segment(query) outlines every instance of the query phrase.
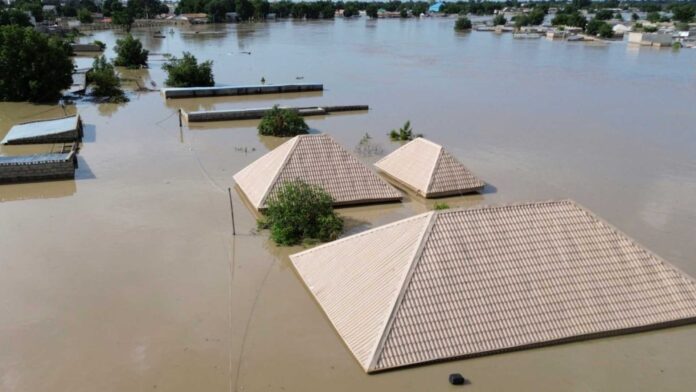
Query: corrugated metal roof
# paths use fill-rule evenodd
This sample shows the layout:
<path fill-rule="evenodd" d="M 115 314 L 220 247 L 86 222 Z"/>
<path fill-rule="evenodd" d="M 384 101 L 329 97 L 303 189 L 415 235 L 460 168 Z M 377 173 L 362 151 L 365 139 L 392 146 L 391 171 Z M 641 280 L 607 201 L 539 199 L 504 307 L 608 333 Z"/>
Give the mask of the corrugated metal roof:
<path fill-rule="evenodd" d="M 293 138 L 245 168 L 233 177 L 252 204 L 258 209 L 265 208 L 267 200 L 275 196 L 280 186 L 288 181 L 299 180 L 322 187 L 333 197 L 335 205 L 345 205 L 400 200 L 403 196 L 339 145 L 327 135 L 301 135 Z"/>
<path fill-rule="evenodd" d="M 321 305 L 334 326 L 363 368 L 367 371 L 379 341 L 410 268 L 412 262 L 431 215 L 423 214 L 418 216 L 387 225 L 341 240 L 291 256 L 293 263 L 309 288 Z M 379 262 L 365 262 L 365 260 L 374 260 Z"/>
<path fill-rule="evenodd" d="M 429 221 L 428 228 L 412 258 L 397 265 L 409 264 L 410 273 L 402 286 L 376 350 L 366 370 L 370 372 L 427 362 L 481 355 L 586 338 L 623 333 L 696 321 L 696 282 L 572 201 L 553 201 L 505 206 L 443 211 L 419 215 Z M 304 280 L 308 278 L 300 264 L 320 264 L 329 258 L 348 259 L 346 268 L 362 269 L 366 286 L 384 280 L 382 275 L 370 275 L 371 268 L 382 263 L 379 254 L 396 254 L 389 238 L 382 238 L 380 231 L 375 230 L 358 235 L 372 238 L 353 243 L 354 236 L 343 239 L 341 247 L 331 249 L 329 244 L 290 257 Z M 327 314 L 344 340 L 347 329 L 358 328 L 370 298 L 361 303 L 343 303 L 344 308 Z M 335 267 L 312 276 L 313 284 L 342 288 L 353 275 L 347 273 L 333 274 Z M 340 312 L 343 322 L 338 326 L 332 318 Z M 320 305 L 327 311 L 323 299 L 317 295 Z"/>
<path fill-rule="evenodd" d="M 1 144 L 16 143 L 25 140 L 29 140 L 51 135 L 59 135 L 63 133 L 72 133 L 78 130 L 80 119 L 79 115 L 56 119 L 42 120 L 20 124 L 13 126 L 2 141 Z"/>
<path fill-rule="evenodd" d="M 22 155 L 18 156 L 0 156 L 0 166 L 21 165 L 44 164 L 42 163 L 61 162 L 66 161 L 70 159 L 72 153 L 49 153 L 45 154 Z"/>
<path fill-rule="evenodd" d="M 476 177 L 462 164 L 452 156 L 440 145 L 423 138 L 417 138 L 396 150 L 379 161 L 374 165 L 386 174 L 425 197 L 435 197 L 475 192 L 481 190 L 486 184 Z"/>

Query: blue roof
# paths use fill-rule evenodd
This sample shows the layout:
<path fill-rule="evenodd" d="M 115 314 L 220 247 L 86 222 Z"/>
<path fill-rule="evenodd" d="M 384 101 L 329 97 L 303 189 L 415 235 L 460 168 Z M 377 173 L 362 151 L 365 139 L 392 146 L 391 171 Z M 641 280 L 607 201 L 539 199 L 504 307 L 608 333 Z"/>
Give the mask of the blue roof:
<path fill-rule="evenodd" d="M 441 7 L 444 5 L 444 2 L 436 2 L 430 6 L 428 10 L 430 12 L 440 12 Z"/>

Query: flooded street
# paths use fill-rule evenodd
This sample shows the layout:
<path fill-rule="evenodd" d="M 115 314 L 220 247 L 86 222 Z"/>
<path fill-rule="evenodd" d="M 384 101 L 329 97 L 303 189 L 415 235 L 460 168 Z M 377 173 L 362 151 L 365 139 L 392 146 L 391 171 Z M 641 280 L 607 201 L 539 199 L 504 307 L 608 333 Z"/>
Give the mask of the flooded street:
<path fill-rule="evenodd" d="M 163 28 L 164 40 L 143 29 L 133 32 L 150 52 L 150 70 L 124 72 L 128 87 L 160 88 L 164 85 L 163 54 L 190 51 L 200 60 L 213 60 L 216 84 L 297 83 L 324 83 L 322 93 L 168 100 L 156 92 L 128 92 L 131 102 L 119 105 L 82 102 L 66 108 L 68 115 L 79 111 L 86 127 L 76 180 L 0 186 L 0 391 L 448 391 L 447 375 L 458 371 L 472 382 L 467 391 L 572 391 L 685 391 L 696 385 L 696 325 L 417 367 L 368 376 L 364 373 L 294 271 L 287 256 L 303 248 L 276 248 L 266 232 L 256 233 L 255 216 L 233 189 L 237 236 L 232 236 L 227 188 L 233 186 L 232 175 L 287 139 L 258 136 L 255 121 L 178 125 L 177 111 L 293 105 L 370 105 L 370 111 L 307 118 L 313 132 L 326 132 L 352 152 L 369 132 L 374 153 L 357 155 L 369 165 L 401 145 L 388 140 L 387 132 L 410 119 L 415 131 L 442 145 L 489 185 L 484 194 L 428 201 L 407 193 L 403 203 L 339 209 L 351 234 L 432 209 L 434 202 L 446 201 L 451 207 L 564 198 L 573 198 L 693 277 L 696 271 L 696 51 L 630 47 L 624 41 L 601 45 L 542 40 L 513 40 L 511 36 L 480 32 L 454 34 L 451 19 L 373 21 L 362 19 L 321 22 L 284 22 L 196 27 L 199 31 Z M 0 102 L 0 138 L 16 123 L 64 115 L 61 107 Z M 11 155 L 52 150 L 52 145 L 1 147 L 0 153 Z M 118 34 L 106 30 L 82 39 L 107 42 L 109 57 Z"/>

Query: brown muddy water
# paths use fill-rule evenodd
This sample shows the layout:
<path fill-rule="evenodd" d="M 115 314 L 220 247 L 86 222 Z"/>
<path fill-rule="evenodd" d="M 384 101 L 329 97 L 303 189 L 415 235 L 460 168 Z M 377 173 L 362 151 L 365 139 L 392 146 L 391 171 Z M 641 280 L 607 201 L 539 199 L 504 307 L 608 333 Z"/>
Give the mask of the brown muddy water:
<path fill-rule="evenodd" d="M 576 199 L 691 275 L 696 275 L 696 52 L 631 47 L 621 41 L 602 46 L 534 40 L 513 41 L 512 36 L 487 33 L 454 34 L 451 20 L 359 20 L 309 23 L 281 22 L 264 24 L 203 27 L 221 33 L 190 35 L 164 29 L 166 39 L 155 39 L 149 31 L 135 32 L 152 53 L 149 70 L 124 72 L 142 86 L 163 86 L 162 55 L 189 50 L 200 59 L 212 59 L 218 84 L 281 83 L 301 81 L 325 83 L 326 92 L 315 94 L 164 101 L 158 93 L 129 93 L 132 102 L 122 105 L 79 103 L 66 109 L 80 112 L 87 126 L 76 181 L 0 186 L 0 391 L 448 391 L 447 374 L 459 371 L 472 382 L 465 390 L 580 391 L 692 390 L 696 384 L 696 325 L 433 365 L 367 376 L 360 368 L 293 271 L 287 256 L 301 248 L 275 248 L 265 233 L 255 234 L 254 216 L 234 192 L 238 235 L 232 238 L 227 193 L 233 174 L 284 140 L 257 136 L 255 121 L 218 123 L 179 128 L 175 110 L 315 104 L 370 104 L 370 112 L 308 118 L 313 131 L 326 132 L 352 151 L 367 131 L 372 137 L 374 155 L 360 155 L 368 165 L 397 147 L 385 134 L 410 118 L 416 131 L 445 146 L 490 185 L 483 195 L 445 199 L 452 207 L 559 198 Z M 431 209 L 433 203 L 407 194 L 404 203 L 341 209 L 353 233 Z M 0 138 L 16 122 L 62 115 L 62 108 L 4 102 L 0 106 Z M 50 150 L 53 146 L 1 148 L 3 155 Z M 99 39 L 112 46 L 118 35 L 101 31 L 84 40 Z"/>

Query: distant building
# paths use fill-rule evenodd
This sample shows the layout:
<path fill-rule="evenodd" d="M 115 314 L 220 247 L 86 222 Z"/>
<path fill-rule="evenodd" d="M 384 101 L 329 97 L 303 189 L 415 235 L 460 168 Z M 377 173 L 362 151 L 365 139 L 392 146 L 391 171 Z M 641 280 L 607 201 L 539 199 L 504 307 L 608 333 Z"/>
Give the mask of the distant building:
<path fill-rule="evenodd" d="M 444 4 L 444 2 L 435 2 L 429 7 L 428 12 L 431 13 L 439 13 Z"/>
<path fill-rule="evenodd" d="M 673 42 L 673 38 L 671 34 L 661 33 L 653 33 L 631 32 L 628 37 L 628 42 L 630 43 L 648 46 L 664 47 L 671 46 Z"/>

